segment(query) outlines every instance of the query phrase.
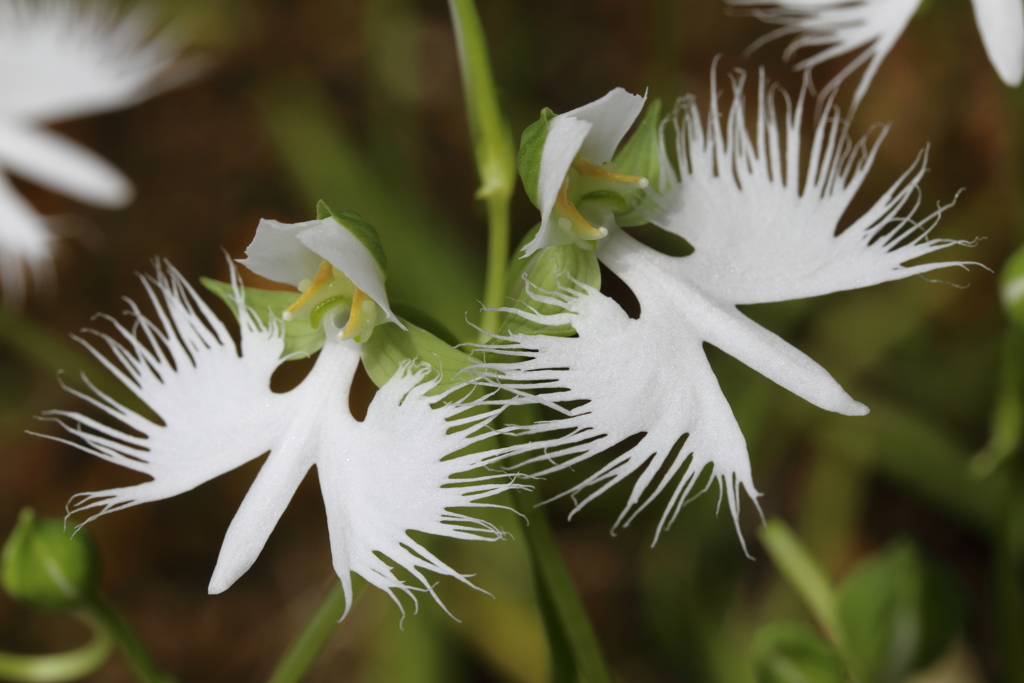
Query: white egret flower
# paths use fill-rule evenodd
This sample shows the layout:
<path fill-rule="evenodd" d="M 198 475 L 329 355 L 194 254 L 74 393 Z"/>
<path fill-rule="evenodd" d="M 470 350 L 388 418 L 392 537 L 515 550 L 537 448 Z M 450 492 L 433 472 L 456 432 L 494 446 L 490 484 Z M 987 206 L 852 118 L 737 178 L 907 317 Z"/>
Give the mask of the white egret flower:
<path fill-rule="evenodd" d="M 450 576 L 472 586 L 467 576 L 456 572 L 408 534 L 413 531 L 470 540 L 498 540 L 506 534 L 493 524 L 452 509 L 494 507 L 480 500 L 517 486 L 504 474 L 475 472 L 509 451 L 466 449 L 503 431 L 489 426 L 502 407 L 489 405 L 488 398 L 459 398 L 459 387 L 428 396 L 438 384 L 427 364 L 407 361 L 373 398 L 363 422 L 355 419 L 348 408 L 351 385 L 362 347 L 352 336 L 367 335 L 366 319 L 375 313 L 360 305 L 356 292 L 372 292 L 374 304 L 391 316 L 378 262 L 358 238 L 331 218 L 292 226 L 264 220 L 244 262 L 258 272 L 291 281 L 337 267 L 331 278 L 347 280 L 347 303 L 335 298 L 318 319 L 328 334 L 314 366 L 298 387 L 284 394 L 270 391 L 270 377 L 282 361 L 283 323 L 273 316 L 266 325 L 246 303 L 233 269 L 234 301 L 240 324 L 241 343 L 237 348 L 229 330 L 169 263 L 142 279 L 156 316 L 146 317 L 132 301 L 129 325 L 110 319 L 114 333 L 95 332 L 113 359 L 83 341 L 96 358 L 159 418 L 158 423 L 100 392 L 74 393 L 121 424 L 116 427 L 78 412 L 58 410 L 46 412 L 70 437 L 56 438 L 90 454 L 149 476 L 150 480 L 133 486 L 79 494 L 69 502 L 69 513 L 92 513 L 87 522 L 103 514 L 186 492 L 269 451 L 268 456 L 229 527 L 209 585 L 211 594 L 224 591 L 252 566 L 298 486 L 312 466 L 316 466 L 326 510 L 334 566 L 350 603 L 352 571 L 388 593 L 401 608 L 397 592 L 427 591 L 436 598 L 428 572 Z M 302 316 L 346 289 L 314 277 L 294 312 Z M 344 312 L 362 329 L 346 338 Z M 399 566 L 417 585 L 409 585 L 392 570 Z M 275 247 L 281 258 L 270 258 Z"/>
<path fill-rule="evenodd" d="M 788 56 L 803 48 L 821 48 L 821 50 L 802 59 L 796 65 L 797 70 L 809 69 L 825 61 L 858 51 L 857 55 L 824 89 L 824 94 L 834 90 L 843 79 L 857 69 L 866 64 L 865 70 L 853 98 L 854 106 L 861 101 L 882 62 L 894 45 L 921 4 L 922 0 L 727 0 L 731 5 L 754 7 L 754 15 L 779 27 L 758 40 L 751 49 L 771 40 L 790 35 L 795 36 L 785 52 Z M 1000 77 L 1007 85 L 1018 86 L 1024 76 L 1024 3 L 1020 0 L 972 0 L 975 19 L 988 57 Z"/>
<path fill-rule="evenodd" d="M 152 36 L 152 28 L 140 9 L 121 15 L 104 3 L 67 0 L 3 0 L 0 4 L 0 120 L 0 169 L 82 202 L 104 208 L 121 208 L 133 199 L 133 185 L 117 168 L 89 149 L 46 127 L 51 123 L 117 110 L 139 102 L 155 92 L 154 80 L 168 69 L 177 56 L 177 49 L 164 38 Z M 6 300 L 17 303 L 24 299 L 28 275 L 38 286 L 52 279 L 53 236 L 45 219 L 19 195 L 7 178 L 0 175 L 0 283 Z"/>
<path fill-rule="evenodd" d="M 784 340 L 746 317 L 736 305 L 785 301 L 858 288 L 962 263 L 957 261 L 902 265 L 961 242 L 929 237 L 945 206 L 917 222 L 918 184 L 925 170 L 926 153 L 859 218 L 837 235 L 838 224 L 868 172 L 886 132 L 854 142 L 847 135 L 847 125 L 830 106 L 817 122 L 804 169 L 800 130 L 803 119 L 806 88 L 794 105 L 784 93 L 759 81 L 757 117 L 751 134 L 744 115 L 743 74 L 734 77 L 732 105 L 721 118 L 714 75 L 706 127 L 693 98 L 680 99 L 674 117 L 677 164 L 661 167 L 668 184 L 646 204 L 650 221 L 690 242 L 695 252 L 680 258 L 650 249 L 619 229 L 602 241 L 596 256 L 631 288 L 641 307 L 639 318 L 633 319 L 614 301 L 580 282 L 567 282 L 559 292 L 529 291 L 534 301 L 562 309 L 552 314 L 509 308 L 503 310 L 542 325 L 573 325 L 578 337 L 508 334 L 488 349 L 520 358 L 484 366 L 515 388 L 540 391 L 540 398 L 562 408 L 566 418 L 532 426 L 536 434 L 562 429 L 569 432 L 544 444 L 545 453 L 526 462 L 543 465 L 540 475 L 572 467 L 632 437 L 643 438 L 568 491 L 580 507 L 633 474 L 640 473 L 616 526 L 628 523 L 667 488 L 672 491 L 657 530 L 659 536 L 693 495 L 701 472 L 711 466 L 711 482 L 719 482 L 737 526 L 741 491 L 756 499 L 745 439 L 704 353 L 703 343 L 710 343 L 815 405 L 845 415 L 865 415 L 869 409 L 849 396 L 825 369 Z"/>

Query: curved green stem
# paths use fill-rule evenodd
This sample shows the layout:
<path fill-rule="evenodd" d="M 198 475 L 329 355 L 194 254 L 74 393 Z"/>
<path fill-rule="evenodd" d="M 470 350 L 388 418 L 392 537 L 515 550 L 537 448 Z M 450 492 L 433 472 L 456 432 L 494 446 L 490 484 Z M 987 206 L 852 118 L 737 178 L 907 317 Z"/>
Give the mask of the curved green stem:
<path fill-rule="evenodd" d="M 334 583 L 313 615 L 289 646 L 267 683 L 296 683 L 303 679 L 324 649 L 345 612 L 347 604 L 341 582 Z M 353 577 L 353 601 L 357 598 L 366 583 L 358 577 Z"/>
<path fill-rule="evenodd" d="M 91 617 L 97 621 L 101 628 L 105 629 L 116 642 L 138 679 L 146 683 L 175 683 L 176 679 L 164 670 L 150 654 L 140 639 L 120 613 L 101 595 L 93 595 L 87 599 L 83 609 Z"/>
<path fill-rule="evenodd" d="M 23 655 L 0 651 L 0 680 L 11 681 L 17 683 L 61 683 L 79 680 L 95 672 L 108 660 L 114 649 L 114 641 L 109 632 L 91 619 L 85 619 L 93 630 L 92 639 L 84 645 L 61 653 L 42 655 Z"/>

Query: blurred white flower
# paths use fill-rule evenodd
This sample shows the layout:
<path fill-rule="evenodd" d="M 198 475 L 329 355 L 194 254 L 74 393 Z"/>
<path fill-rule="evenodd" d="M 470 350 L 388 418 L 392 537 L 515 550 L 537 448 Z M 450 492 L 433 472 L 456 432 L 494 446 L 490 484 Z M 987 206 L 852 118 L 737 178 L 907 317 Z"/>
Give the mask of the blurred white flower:
<path fill-rule="evenodd" d="M 578 337 L 511 334 L 487 349 L 519 359 L 483 366 L 516 389 L 535 391 L 566 417 L 530 427 L 536 435 L 568 430 L 544 445 L 545 453 L 526 462 L 542 465 L 541 475 L 575 466 L 628 439 L 643 437 L 568 491 L 580 507 L 631 475 L 640 473 L 616 526 L 627 523 L 668 487 L 672 492 L 656 532 L 660 535 L 693 496 L 702 471 L 712 468 L 708 486 L 718 480 L 737 525 L 742 490 L 757 502 L 745 440 L 702 348 L 710 343 L 818 407 L 847 415 L 865 415 L 869 409 L 849 396 L 825 369 L 786 341 L 746 317 L 736 305 L 785 301 L 863 287 L 961 263 L 957 261 L 902 265 L 941 249 L 964 242 L 929 237 L 945 206 L 919 221 L 912 219 L 918 207 L 918 184 L 925 170 L 925 152 L 870 209 L 837 234 L 839 223 L 870 168 L 887 129 L 882 129 L 871 139 L 851 140 L 837 111 L 828 104 L 815 127 L 805 169 L 800 132 L 804 114 L 806 88 L 794 104 L 783 91 L 759 81 L 756 119 L 752 135 L 745 116 L 742 72 L 733 78 L 733 101 L 726 115 L 720 117 L 714 72 L 706 128 L 693 98 L 681 99 L 674 115 L 676 165 L 663 148 L 665 189 L 654 193 L 646 207 L 649 221 L 685 239 L 695 249 L 689 256 L 672 257 L 645 246 L 620 229 L 613 232 L 598 246 L 597 258 L 629 286 L 640 303 L 640 318 L 632 320 L 614 300 L 577 281 L 556 292 L 529 291 L 534 301 L 563 309 L 551 315 L 511 308 L 503 310 L 542 325 L 575 327 Z"/>
<path fill-rule="evenodd" d="M 154 32 L 141 7 L 121 15 L 107 3 L 65 0 L 0 0 L 0 117 L 0 169 L 90 205 L 106 208 L 121 208 L 133 199 L 133 185 L 117 168 L 87 148 L 47 128 L 46 124 L 120 109 L 139 102 L 155 92 L 154 79 L 167 70 L 177 56 L 177 48 Z M 17 193 L 7 178 L 0 174 L 0 282 L 5 300 L 16 304 L 24 298 L 29 274 L 37 285 L 47 283 L 52 276 L 53 235 L 44 219 Z"/>
<path fill-rule="evenodd" d="M 858 54 L 822 91 L 827 94 L 834 90 L 845 77 L 866 64 L 865 70 L 853 98 L 854 106 L 861 101 L 882 62 L 902 33 L 920 5 L 922 0 L 726 0 L 734 6 L 754 7 L 753 14 L 765 21 L 780 26 L 755 42 L 751 49 L 778 38 L 791 35 L 796 36 L 786 49 L 786 57 L 803 48 L 821 48 L 821 50 L 802 59 L 796 65 L 797 70 L 809 69 L 825 61 L 860 50 Z M 988 57 L 1002 80 L 1011 87 L 1019 85 L 1024 75 L 1024 3 L 1020 0 L 972 0 L 975 18 Z"/>
<path fill-rule="evenodd" d="M 213 594 L 226 590 L 254 563 L 301 481 L 316 466 L 325 505 L 334 566 L 351 605 L 352 571 L 386 592 L 402 607 L 396 592 L 426 591 L 436 598 L 428 572 L 451 576 L 471 586 L 468 576 L 457 573 L 408 534 L 413 531 L 470 540 L 497 540 L 506 536 L 496 525 L 451 509 L 496 506 L 479 500 L 517 487 L 505 473 L 473 473 L 515 451 L 515 447 L 458 453 L 510 429 L 489 426 L 502 408 L 485 395 L 468 398 L 464 383 L 431 395 L 438 383 L 429 364 L 406 361 L 374 397 L 362 422 L 355 419 L 349 410 L 349 393 L 361 356 L 361 344 L 341 334 L 348 326 L 342 318 L 357 319 L 367 313 L 352 292 L 374 291 L 373 304 L 391 315 L 374 251 L 331 218 L 291 226 L 264 220 L 245 262 L 262 274 L 290 281 L 318 270 L 318 277 L 306 282 L 296 314 L 309 314 L 310 299 L 327 294 L 316 306 L 331 309 L 318 317 L 328 334 L 314 366 L 295 390 L 277 394 L 270 389 L 271 376 L 282 363 L 285 335 L 282 321 L 272 316 L 265 325 L 247 302 L 232 268 L 233 304 L 240 322 L 240 349 L 228 329 L 169 263 L 141 280 L 155 309 L 155 318 L 147 317 L 129 300 L 132 320 L 126 326 L 109 317 L 114 334 L 88 331 L 102 339 L 113 360 L 83 341 L 96 358 L 160 419 L 156 422 L 93 388 L 91 395 L 68 389 L 123 425 L 117 428 L 78 412 L 59 410 L 46 412 L 71 438 L 49 436 L 97 457 L 147 475 L 152 480 L 132 486 L 76 495 L 69 503 L 69 513 L 92 513 L 87 522 L 103 514 L 185 492 L 270 452 L 228 529 L 208 590 Z M 401 568 L 415 585 L 394 574 L 393 564 Z"/>

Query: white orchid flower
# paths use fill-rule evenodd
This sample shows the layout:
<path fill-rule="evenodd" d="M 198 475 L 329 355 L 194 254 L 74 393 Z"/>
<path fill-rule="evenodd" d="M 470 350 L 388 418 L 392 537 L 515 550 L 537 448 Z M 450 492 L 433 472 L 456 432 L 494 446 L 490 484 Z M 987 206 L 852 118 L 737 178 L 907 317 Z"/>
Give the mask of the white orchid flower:
<path fill-rule="evenodd" d="M 456 387 L 429 395 L 438 385 L 426 363 L 406 361 L 374 397 L 362 422 L 349 412 L 349 394 L 362 346 L 344 334 L 335 314 L 349 307 L 339 305 L 319 318 L 328 334 L 313 368 L 297 388 L 283 394 L 270 391 L 270 377 L 282 362 L 283 322 L 272 316 L 268 325 L 246 303 L 233 268 L 234 304 L 240 322 L 241 344 L 170 264 L 157 267 L 156 275 L 141 278 L 156 314 L 148 318 L 130 301 L 132 321 L 126 325 L 110 318 L 115 333 L 95 332 L 114 359 L 83 341 L 94 356 L 159 418 L 159 423 L 93 388 L 91 395 L 70 390 L 120 423 L 117 428 L 78 412 L 57 410 L 46 413 L 71 437 L 53 437 L 92 455 L 149 476 L 150 480 L 133 486 L 79 494 L 69 502 L 69 513 L 92 513 L 86 522 L 106 513 L 180 494 L 270 452 L 228 529 L 208 588 L 212 594 L 224 591 L 253 565 L 296 489 L 312 466 L 316 466 L 326 509 L 334 567 L 351 605 L 353 571 L 389 594 L 401 608 L 397 592 L 427 591 L 436 598 L 428 572 L 450 576 L 472 586 L 468 577 L 454 571 L 408 534 L 413 531 L 470 540 L 498 540 L 506 534 L 492 524 L 452 509 L 495 507 L 480 500 L 518 486 L 504 474 L 474 472 L 509 451 L 483 450 L 451 456 L 505 430 L 489 428 L 499 410 L 486 398 L 469 399 Z M 378 264 L 358 238 L 348 241 L 316 221 L 291 227 L 265 220 L 249 251 L 248 265 L 291 281 L 304 269 L 308 277 L 321 270 L 318 254 L 329 255 L 345 277 L 391 316 L 386 298 L 374 273 Z M 392 569 L 400 566 L 417 585 L 406 584 Z M 299 242 L 313 243 L 317 258 L 311 259 Z M 276 264 L 268 249 L 276 244 L 282 252 Z M 365 314 L 355 301 L 351 318 Z"/>
<path fill-rule="evenodd" d="M 555 292 L 529 291 L 533 300 L 562 310 L 551 314 L 511 308 L 502 309 L 543 326 L 574 326 L 578 337 L 508 334 L 488 349 L 519 358 L 485 367 L 516 389 L 536 391 L 553 406 L 576 402 L 564 419 L 533 425 L 533 433 L 569 430 L 544 444 L 545 453 L 524 463 L 543 466 L 539 476 L 576 465 L 632 437 L 640 439 L 569 491 L 579 508 L 633 474 L 640 473 L 616 526 L 627 524 L 667 488 L 672 490 L 654 541 L 697 492 L 694 488 L 706 466 L 723 491 L 737 528 L 741 491 L 757 501 L 745 440 L 705 355 L 703 343 L 710 343 L 818 407 L 846 415 L 865 415 L 869 409 L 849 396 L 825 369 L 781 338 L 747 318 L 736 306 L 802 298 L 867 286 L 961 263 L 956 261 L 903 266 L 907 262 L 960 242 L 929 237 L 944 207 L 916 222 L 918 184 L 925 170 L 925 153 L 868 211 L 837 235 L 837 226 L 869 170 L 885 133 L 855 142 L 847 136 L 847 124 L 829 107 L 816 125 L 805 170 L 800 136 L 806 89 L 795 103 L 759 81 L 757 118 L 751 135 L 744 116 L 743 76 L 733 80 L 733 102 L 722 123 L 714 77 L 706 128 L 693 98 L 681 99 L 675 114 L 678 168 L 663 168 L 669 184 L 648 203 L 650 221 L 690 242 L 695 252 L 685 257 L 668 256 L 644 245 L 620 229 L 602 241 L 596 256 L 631 288 L 641 307 L 639 318 L 633 320 L 615 301 L 576 281 Z"/>
<path fill-rule="evenodd" d="M 133 185 L 118 169 L 97 154 L 49 128 L 45 124 L 121 109 L 152 95 L 154 79 L 170 66 L 178 53 L 167 40 L 151 36 L 152 28 L 140 10 L 118 16 L 111 7 L 98 2 L 82 3 L 69 0 L 5 0 L 0 3 L 0 163 L 0 169 L 88 204 L 104 208 L 122 208 L 133 199 Z M 6 300 L 16 303 L 24 299 L 28 275 L 38 285 L 47 283 L 52 276 L 53 236 L 43 218 L 2 178 L 0 192 L 0 280 Z"/>
<path fill-rule="evenodd" d="M 559 115 L 545 109 L 539 120 L 524 132 L 518 159 L 518 164 L 527 193 L 541 212 L 541 225 L 536 237 L 524 247 L 524 257 L 544 247 L 575 243 L 585 246 L 607 235 L 614 225 L 614 196 L 625 190 L 648 187 L 646 178 L 617 173 L 610 159 L 643 107 L 646 97 L 631 94 L 618 87 L 594 102 Z"/>
<path fill-rule="evenodd" d="M 763 20 L 780 26 L 752 44 L 751 50 L 766 42 L 788 35 L 796 36 L 787 48 L 787 56 L 803 48 L 822 48 L 796 64 L 797 70 L 809 69 L 825 61 L 860 50 L 859 54 L 823 89 L 824 94 L 834 90 L 844 78 L 863 65 L 867 65 L 853 98 L 854 106 L 862 100 L 881 63 L 892 48 L 921 4 L 922 0 L 728 0 L 731 5 L 757 7 L 753 13 Z M 1020 0 L 972 0 L 975 19 L 988 57 L 1000 77 L 1007 85 L 1018 86 L 1024 76 L 1024 3 Z"/>

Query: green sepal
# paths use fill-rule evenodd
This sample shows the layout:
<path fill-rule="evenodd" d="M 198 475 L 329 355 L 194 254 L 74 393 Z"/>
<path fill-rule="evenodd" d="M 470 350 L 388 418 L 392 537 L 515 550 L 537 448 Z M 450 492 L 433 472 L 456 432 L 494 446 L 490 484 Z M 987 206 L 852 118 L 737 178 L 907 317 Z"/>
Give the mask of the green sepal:
<path fill-rule="evenodd" d="M 524 276 L 541 290 L 554 291 L 566 287 L 573 287 L 573 279 L 600 290 L 601 282 L 600 268 L 595 252 L 591 249 L 584 249 L 572 244 L 549 247 L 536 251 L 527 259 L 516 258 L 511 261 L 507 277 L 506 298 L 511 308 L 526 311 L 532 308 L 542 314 L 554 314 L 562 311 L 561 307 L 536 301 L 528 295 Z M 569 325 L 551 327 L 543 326 L 514 314 L 507 314 L 499 327 L 499 334 L 544 334 L 554 336 L 572 336 L 576 331 Z M 514 253 L 520 253 L 524 245 L 534 238 L 539 228 L 539 223 L 526 234 Z"/>
<path fill-rule="evenodd" d="M 897 683 L 911 673 L 925 667 L 944 653 L 962 626 L 966 610 L 964 590 L 955 576 L 933 560 L 925 557 L 908 541 L 892 543 L 881 555 L 854 571 L 841 585 L 839 593 L 839 611 L 849 653 L 850 663 L 860 683 Z"/>
<path fill-rule="evenodd" d="M 654 99 L 650 103 L 644 116 L 634 133 L 618 152 L 613 161 L 618 172 L 630 175 L 642 176 L 648 179 L 651 188 L 659 188 L 661 179 L 660 124 L 662 107 L 660 99 Z M 633 206 L 627 211 L 616 214 L 616 220 L 620 227 L 630 227 L 647 224 L 647 220 L 636 208 L 639 199 L 645 195 L 639 191 L 629 192 Z"/>
<path fill-rule="evenodd" d="M 377 230 L 358 213 L 351 210 L 335 211 L 322 200 L 317 203 L 317 219 L 322 220 L 330 216 L 351 233 L 365 246 L 378 265 L 385 277 L 387 272 L 387 259 Z"/>
<path fill-rule="evenodd" d="M 409 330 L 405 331 L 393 324 L 384 324 L 376 327 L 373 336 L 362 345 L 361 358 L 365 369 L 370 378 L 378 387 L 382 387 L 395 373 L 402 361 L 417 359 L 430 365 L 440 373 L 440 382 L 428 393 L 436 395 L 468 379 L 467 375 L 459 373 L 465 368 L 476 363 L 468 355 L 455 348 L 441 337 L 430 332 L 399 314 L 399 318 Z M 428 317 L 418 312 L 413 315 L 421 321 Z M 436 321 L 429 325 L 436 326 Z"/>
<path fill-rule="evenodd" d="M 272 315 L 283 326 L 285 338 L 282 358 L 296 358 L 307 357 L 318 351 L 324 345 L 325 335 L 322 327 L 311 325 L 311 315 L 302 315 L 290 321 L 283 321 L 282 314 L 285 309 L 297 300 L 299 293 L 294 292 L 243 287 L 243 292 L 246 304 L 264 324 L 268 324 Z M 231 284 L 204 277 L 199 280 L 206 288 L 227 304 L 237 318 L 238 314 L 235 298 L 234 290 Z"/>
<path fill-rule="evenodd" d="M 540 114 L 540 118 L 525 129 L 522 134 L 517 159 L 517 168 L 527 194 L 532 203 L 539 208 L 538 194 L 539 173 L 543 149 L 549 130 L 549 121 L 556 116 L 551 109 L 545 107 Z"/>
<path fill-rule="evenodd" d="M 757 683 L 844 683 L 848 680 L 841 657 L 834 647 L 804 625 L 788 622 L 775 622 L 761 628 L 755 637 L 752 649 L 752 663 Z"/>
<path fill-rule="evenodd" d="M 1015 325 L 1024 326 L 1024 244 L 1015 250 L 1003 265 L 999 277 L 999 295 L 1005 311 Z"/>
<path fill-rule="evenodd" d="M 34 608 L 47 611 L 62 611 L 78 607 L 95 590 L 99 577 L 99 563 L 97 550 L 91 535 L 84 531 L 73 534 L 71 529 L 66 529 L 63 521 L 38 517 L 31 508 L 24 508 L 0 555 L 0 582 L 11 597 Z"/>

